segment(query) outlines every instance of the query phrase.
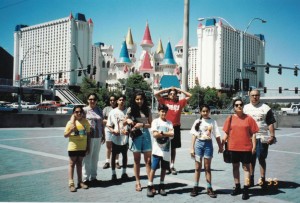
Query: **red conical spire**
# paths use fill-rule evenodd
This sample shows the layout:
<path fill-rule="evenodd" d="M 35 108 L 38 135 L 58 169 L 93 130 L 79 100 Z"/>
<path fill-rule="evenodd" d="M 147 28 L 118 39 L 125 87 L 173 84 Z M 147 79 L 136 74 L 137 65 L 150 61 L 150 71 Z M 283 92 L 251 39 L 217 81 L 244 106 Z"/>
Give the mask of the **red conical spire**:
<path fill-rule="evenodd" d="M 70 21 L 72 19 L 73 19 L 72 11 L 69 16 Z"/>
<path fill-rule="evenodd" d="M 141 65 L 140 70 L 152 70 L 152 68 L 149 55 L 147 51 L 146 52 L 144 58 Z"/>
<path fill-rule="evenodd" d="M 146 28 L 144 33 L 143 42 L 142 40 L 141 45 L 152 45 L 153 47 L 153 43 L 152 41 L 150 32 L 148 24 L 148 21 L 146 24 Z"/>
<path fill-rule="evenodd" d="M 88 20 L 89 25 L 90 24 L 93 24 L 93 22 L 91 18 Z"/>

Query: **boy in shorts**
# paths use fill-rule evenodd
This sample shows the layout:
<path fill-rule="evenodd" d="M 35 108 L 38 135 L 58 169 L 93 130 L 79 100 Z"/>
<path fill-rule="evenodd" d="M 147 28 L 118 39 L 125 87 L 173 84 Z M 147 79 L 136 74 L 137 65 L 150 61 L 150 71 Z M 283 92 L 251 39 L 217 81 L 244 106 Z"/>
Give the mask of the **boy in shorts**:
<path fill-rule="evenodd" d="M 147 197 L 154 197 L 155 191 L 153 184 L 153 180 L 155 175 L 156 169 L 161 167 L 161 171 L 159 188 L 159 192 L 162 196 L 166 196 L 166 193 L 164 189 L 164 181 L 166 170 L 170 167 L 171 153 L 171 140 L 174 136 L 174 131 L 172 123 L 166 119 L 166 115 L 169 108 L 161 103 L 158 107 L 159 118 L 153 119 L 151 126 L 151 132 L 154 138 L 153 140 L 152 157 L 152 161 L 150 175 L 148 184 L 147 189 Z"/>

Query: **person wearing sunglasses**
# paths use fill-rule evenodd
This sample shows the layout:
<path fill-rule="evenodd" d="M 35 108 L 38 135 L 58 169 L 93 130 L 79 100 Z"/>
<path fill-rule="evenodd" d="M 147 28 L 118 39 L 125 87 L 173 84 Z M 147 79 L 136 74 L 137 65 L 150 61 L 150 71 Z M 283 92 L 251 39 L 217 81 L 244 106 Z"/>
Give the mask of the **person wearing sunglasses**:
<path fill-rule="evenodd" d="M 70 192 L 76 192 L 77 190 L 75 186 L 74 179 L 74 171 L 76 166 L 77 175 L 78 179 L 78 188 L 88 189 L 88 187 L 82 180 L 82 163 L 83 159 L 89 151 L 88 146 L 90 129 L 90 125 L 88 121 L 83 116 L 83 110 L 82 106 L 75 106 L 73 109 L 72 119 L 67 123 L 64 133 L 64 137 L 69 139 L 68 147 L 69 163 L 68 175 L 69 179 L 69 188 Z"/>
<path fill-rule="evenodd" d="M 263 191 L 267 189 L 267 183 L 265 179 L 266 175 L 266 160 L 268 153 L 268 147 L 276 142 L 274 123 L 276 122 L 274 115 L 271 108 L 266 104 L 262 103 L 260 100 L 260 91 L 256 89 L 251 91 L 250 92 L 250 104 L 245 105 L 244 109 L 245 113 L 251 116 L 256 122 L 259 128 L 259 132 L 256 135 L 256 154 L 253 154 L 250 167 L 250 176 L 251 174 L 250 183 L 250 187 L 254 186 L 254 172 L 257 158 L 259 160 L 260 168 L 260 173 L 261 177 L 259 181 Z"/>
<path fill-rule="evenodd" d="M 91 131 L 90 135 L 91 139 L 90 144 L 90 151 L 88 155 L 84 158 L 83 163 L 83 179 L 85 183 L 90 185 L 91 186 L 96 186 L 100 183 L 97 179 L 97 174 L 99 155 L 101 144 L 105 143 L 104 131 L 103 120 L 103 116 L 102 109 L 97 106 L 98 96 L 94 93 L 90 93 L 87 98 L 88 106 L 84 107 L 85 116 L 86 118 L 89 122 L 91 126 Z"/>
<path fill-rule="evenodd" d="M 112 148 L 112 135 L 109 130 L 106 126 L 107 121 L 110 111 L 117 107 L 117 102 L 116 97 L 115 95 L 111 95 L 109 98 L 109 105 L 104 108 L 103 110 L 103 114 L 104 118 L 103 123 L 105 127 L 104 133 L 105 131 L 106 147 L 106 162 L 103 167 L 103 169 L 108 169 L 110 166 L 110 160 Z M 121 167 L 119 164 L 119 154 L 117 154 L 116 157 L 116 167 L 117 169 L 121 169 Z"/>
<path fill-rule="evenodd" d="M 181 148 L 181 133 L 180 131 L 181 121 L 180 121 L 182 109 L 186 106 L 189 99 L 191 98 L 192 94 L 189 93 L 179 89 L 179 88 L 174 87 L 170 87 L 159 91 L 154 94 L 160 104 L 164 104 L 168 107 L 168 111 L 166 116 L 167 120 L 171 121 L 173 125 L 174 131 L 174 137 L 171 141 L 171 160 L 170 169 L 166 172 L 174 174 L 172 175 L 177 175 L 177 172 L 174 166 L 176 155 L 176 148 Z M 178 98 L 178 94 L 181 94 L 179 93 L 184 93 L 185 98 L 181 99 L 180 101 Z M 162 94 L 164 94 L 167 93 L 167 98 L 164 98 Z"/>
<path fill-rule="evenodd" d="M 242 199 L 245 200 L 249 199 L 249 193 L 248 191 L 250 183 L 250 166 L 252 154 L 254 154 L 256 149 L 256 142 L 255 135 L 259 130 L 259 129 L 254 119 L 250 116 L 244 113 L 243 110 L 244 102 L 240 99 L 235 99 L 233 102 L 234 114 L 228 117 L 225 121 L 223 128 L 225 134 L 222 141 L 223 146 L 227 140 L 228 148 L 230 155 L 231 162 L 233 167 L 233 174 L 235 185 L 235 187 L 231 194 L 233 197 L 242 193 Z M 239 167 L 240 169 L 240 162 L 242 163 L 242 167 L 244 171 L 244 190 L 241 189 Z"/>

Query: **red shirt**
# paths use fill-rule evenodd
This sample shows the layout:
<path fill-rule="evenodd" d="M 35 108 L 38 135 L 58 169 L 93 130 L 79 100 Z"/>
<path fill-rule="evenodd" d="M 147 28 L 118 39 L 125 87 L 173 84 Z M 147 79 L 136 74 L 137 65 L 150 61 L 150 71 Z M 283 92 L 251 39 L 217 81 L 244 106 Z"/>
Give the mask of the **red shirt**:
<path fill-rule="evenodd" d="M 230 129 L 229 128 L 229 123 L 230 117 L 227 118 L 224 124 L 223 129 L 225 133 L 229 135 L 228 140 L 228 149 L 231 151 L 252 151 L 252 146 L 253 148 L 251 136 L 259 131 L 259 129 L 255 121 L 252 117 L 245 114 L 241 117 L 241 118 L 235 115 L 232 115 L 232 119 Z"/>
<path fill-rule="evenodd" d="M 172 122 L 173 126 L 177 126 L 181 124 L 180 122 L 181 112 L 184 107 L 187 103 L 187 100 L 185 99 L 180 100 L 177 102 L 175 102 L 172 100 L 161 98 L 158 100 L 160 104 L 163 104 L 167 106 L 168 107 L 168 111 L 166 117 L 166 119 Z"/>

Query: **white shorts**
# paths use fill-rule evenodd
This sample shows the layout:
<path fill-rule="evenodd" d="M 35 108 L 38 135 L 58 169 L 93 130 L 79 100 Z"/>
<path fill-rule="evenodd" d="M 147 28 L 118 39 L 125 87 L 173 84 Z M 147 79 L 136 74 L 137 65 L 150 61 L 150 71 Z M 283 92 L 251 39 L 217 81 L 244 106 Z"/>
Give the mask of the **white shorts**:
<path fill-rule="evenodd" d="M 112 134 L 108 128 L 106 126 L 104 132 L 105 130 L 105 137 L 106 141 L 112 141 Z"/>

